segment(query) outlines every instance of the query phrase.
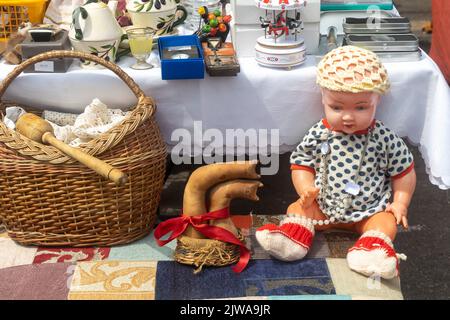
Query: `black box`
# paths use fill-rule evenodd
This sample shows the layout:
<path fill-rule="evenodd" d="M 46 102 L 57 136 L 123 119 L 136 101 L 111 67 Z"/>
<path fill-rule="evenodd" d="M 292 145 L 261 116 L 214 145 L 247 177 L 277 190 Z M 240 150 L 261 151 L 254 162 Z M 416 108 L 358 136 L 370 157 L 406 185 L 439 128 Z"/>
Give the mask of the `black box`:
<path fill-rule="evenodd" d="M 22 59 L 25 60 L 38 54 L 56 50 L 71 50 L 71 45 L 68 36 L 68 32 L 65 30 L 61 30 L 49 41 L 37 42 L 33 40 L 29 34 L 21 45 L 22 51 Z M 58 59 L 50 59 L 30 66 L 23 71 L 26 73 L 62 73 L 66 72 L 72 63 L 73 59 L 71 58 L 62 58 Z"/>

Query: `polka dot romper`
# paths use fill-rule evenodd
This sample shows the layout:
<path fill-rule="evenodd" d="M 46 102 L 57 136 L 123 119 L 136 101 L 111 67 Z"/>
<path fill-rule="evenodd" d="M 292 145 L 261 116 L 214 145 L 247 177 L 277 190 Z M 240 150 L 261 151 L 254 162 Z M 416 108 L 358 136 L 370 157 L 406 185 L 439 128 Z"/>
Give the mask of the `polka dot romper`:
<path fill-rule="evenodd" d="M 327 171 L 327 192 L 319 194 L 317 201 L 322 212 L 330 218 L 335 215 L 336 200 L 341 200 L 349 194 L 344 190 L 346 184 L 355 180 L 361 189 L 356 196 L 352 196 L 352 203 L 350 208 L 346 209 L 343 217 L 337 218 L 337 222 L 346 223 L 357 222 L 384 210 L 391 197 L 391 180 L 402 176 L 413 169 L 413 157 L 403 140 L 392 131 L 384 126 L 382 122 L 375 119 L 371 126 L 372 133 L 368 142 L 366 152 L 359 173 L 358 169 L 369 130 L 348 134 L 342 132 L 332 131 L 327 121 L 323 119 L 311 128 L 291 156 L 290 160 L 293 170 L 300 169 L 315 172 L 315 186 L 321 189 L 321 177 L 320 169 L 322 159 L 320 146 L 327 138 L 330 149 L 325 167 Z"/>

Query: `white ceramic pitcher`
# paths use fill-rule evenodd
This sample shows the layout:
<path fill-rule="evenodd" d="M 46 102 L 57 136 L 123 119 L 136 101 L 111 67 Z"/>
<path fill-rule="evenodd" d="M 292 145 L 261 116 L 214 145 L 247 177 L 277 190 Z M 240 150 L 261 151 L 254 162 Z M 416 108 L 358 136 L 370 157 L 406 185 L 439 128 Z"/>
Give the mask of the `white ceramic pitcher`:
<path fill-rule="evenodd" d="M 116 60 L 120 42 L 123 38 L 124 33 L 117 21 L 114 14 L 117 6 L 118 1 L 114 1 L 110 0 L 107 5 L 99 0 L 88 0 L 84 5 L 75 9 L 72 14 L 72 22 L 69 33 L 69 38 L 73 47 L 76 51 L 80 51 L 96 55 L 112 62 Z M 90 68 L 101 68 L 101 66 L 89 61 L 84 61 L 81 67 Z"/>
<path fill-rule="evenodd" d="M 130 15 L 133 26 L 141 28 L 149 27 L 157 31 L 156 35 L 162 35 L 171 33 L 174 27 L 184 22 L 187 16 L 187 10 L 181 5 L 179 5 L 180 0 L 127 0 L 127 4 L 126 8 Z"/>

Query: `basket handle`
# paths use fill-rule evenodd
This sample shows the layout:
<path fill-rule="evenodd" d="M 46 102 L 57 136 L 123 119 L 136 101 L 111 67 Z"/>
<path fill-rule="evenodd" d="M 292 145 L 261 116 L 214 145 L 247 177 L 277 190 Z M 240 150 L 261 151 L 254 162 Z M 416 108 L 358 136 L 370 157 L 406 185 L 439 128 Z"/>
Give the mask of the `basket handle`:
<path fill-rule="evenodd" d="M 42 53 L 26 60 L 13 69 L 2 82 L 0 86 L 0 101 L 4 93 L 14 79 L 17 77 L 29 66 L 45 60 L 59 58 L 78 58 L 92 61 L 101 65 L 114 72 L 131 90 L 138 99 L 140 101 L 146 97 L 145 94 L 130 76 L 126 73 L 117 65 L 97 56 L 77 51 L 65 50 L 57 50 L 53 51 Z"/>

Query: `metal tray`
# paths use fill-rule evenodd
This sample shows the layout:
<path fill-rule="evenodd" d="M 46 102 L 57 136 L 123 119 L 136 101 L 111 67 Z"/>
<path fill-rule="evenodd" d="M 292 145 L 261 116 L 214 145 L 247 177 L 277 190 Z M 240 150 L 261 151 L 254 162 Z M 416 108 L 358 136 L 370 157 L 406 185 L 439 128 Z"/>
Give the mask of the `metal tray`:
<path fill-rule="evenodd" d="M 409 62 L 420 61 L 422 56 L 421 51 L 422 50 L 417 50 L 419 51 L 411 52 L 375 52 L 383 63 L 405 62 Z"/>
<path fill-rule="evenodd" d="M 393 34 L 406 33 L 411 33 L 411 25 L 409 19 L 402 17 L 376 18 L 371 17 L 365 18 L 356 18 L 348 17 L 344 19 L 343 26 L 344 32 L 347 34 L 355 34 L 368 33 L 372 34 L 377 33 L 389 33 Z"/>
<path fill-rule="evenodd" d="M 394 6 L 392 0 L 366 0 L 360 1 L 356 0 L 348 1 L 327 1 L 321 0 L 321 11 L 352 11 L 356 10 L 361 11 L 365 11 L 369 10 L 375 6 L 380 10 L 392 10 Z"/>
<path fill-rule="evenodd" d="M 345 43 L 349 45 L 353 45 L 366 48 L 367 49 L 376 52 L 414 52 L 419 50 L 419 41 L 417 37 L 413 34 L 377 34 L 373 35 L 365 34 L 358 35 L 354 34 L 350 34 L 345 36 Z"/>

